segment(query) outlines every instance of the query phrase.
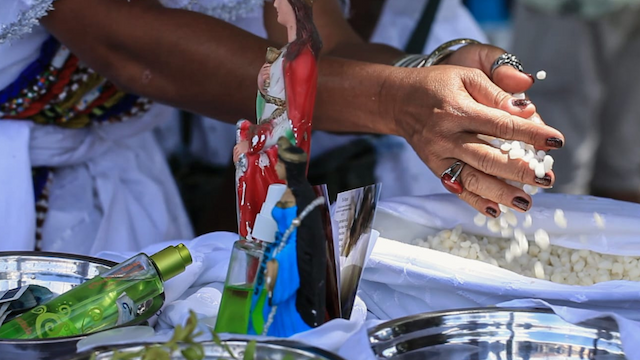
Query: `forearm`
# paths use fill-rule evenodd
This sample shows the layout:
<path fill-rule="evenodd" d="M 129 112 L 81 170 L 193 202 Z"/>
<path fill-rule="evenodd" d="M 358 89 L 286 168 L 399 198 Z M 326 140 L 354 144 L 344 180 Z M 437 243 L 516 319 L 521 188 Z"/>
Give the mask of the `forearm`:
<path fill-rule="evenodd" d="M 392 64 L 405 54 L 401 51 L 388 45 L 360 42 L 358 43 L 344 43 L 338 44 L 325 55 L 336 57 L 380 64 Z"/>
<path fill-rule="evenodd" d="M 272 42 L 252 35 L 224 22 L 199 14 L 186 11 L 167 9 L 139 0 L 135 2 L 60 0 L 51 14 L 43 22 L 53 34 L 89 65 L 125 90 L 177 107 L 233 123 L 242 118 L 252 119 L 255 115 L 255 77 L 264 62 L 265 50 Z M 357 63 L 331 58 L 322 58 L 321 63 L 314 124 L 314 128 L 333 131 L 394 132 L 379 105 L 383 81 L 375 73 L 388 70 L 386 66 Z M 109 14 L 100 16 L 82 14 Z"/>

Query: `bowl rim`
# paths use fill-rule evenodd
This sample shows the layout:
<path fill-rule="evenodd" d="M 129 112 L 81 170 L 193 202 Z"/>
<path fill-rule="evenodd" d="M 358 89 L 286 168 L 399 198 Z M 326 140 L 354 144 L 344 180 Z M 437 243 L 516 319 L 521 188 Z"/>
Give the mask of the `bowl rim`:
<path fill-rule="evenodd" d="M 257 341 L 258 344 L 265 344 L 277 347 L 283 349 L 295 349 L 311 353 L 316 356 L 320 356 L 328 360 L 347 360 L 337 354 L 302 342 L 289 339 L 267 339 L 269 340 Z M 126 344 L 100 346 L 74 355 L 68 360 L 84 360 L 95 354 L 100 355 L 119 350 L 155 345 L 163 345 L 160 343 L 154 343 L 135 342 Z M 240 345 L 249 343 L 252 340 L 236 338 L 232 338 L 220 341 L 228 345 Z M 214 340 L 199 342 L 205 346 L 219 346 Z"/>

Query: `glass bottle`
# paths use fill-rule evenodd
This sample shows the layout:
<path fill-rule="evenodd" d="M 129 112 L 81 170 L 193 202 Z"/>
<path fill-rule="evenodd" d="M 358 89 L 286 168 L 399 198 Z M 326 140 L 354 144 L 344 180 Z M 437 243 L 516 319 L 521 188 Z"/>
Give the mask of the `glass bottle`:
<path fill-rule="evenodd" d="M 252 295 L 256 278 L 258 272 L 264 249 L 264 243 L 260 242 L 250 242 L 246 240 L 239 240 L 234 243 L 220 306 L 214 330 L 218 333 L 248 334 L 249 315 L 252 301 Z"/>
<path fill-rule="evenodd" d="M 48 338 L 81 335 L 111 328 L 128 322 L 137 317 L 139 311 L 149 318 L 153 313 L 141 311 L 152 304 L 155 297 L 164 291 L 164 282 L 183 272 L 192 262 L 191 254 L 183 244 L 171 246 L 151 256 L 141 253 L 119 264 L 110 270 L 7 322 L 0 327 L 0 339 L 27 339 Z"/>

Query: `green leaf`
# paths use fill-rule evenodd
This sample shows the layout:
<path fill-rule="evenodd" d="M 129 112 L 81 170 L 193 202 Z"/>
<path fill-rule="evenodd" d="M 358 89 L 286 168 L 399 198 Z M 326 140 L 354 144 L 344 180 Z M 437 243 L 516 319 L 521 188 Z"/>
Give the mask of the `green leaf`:
<path fill-rule="evenodd" d="M 257 344 L 258 343 L 254 340 L 253 340 L 248 343 L 248 344 L 245 350 L 243 360 L 253 360 L 255 359 L 255 355 Z"/>

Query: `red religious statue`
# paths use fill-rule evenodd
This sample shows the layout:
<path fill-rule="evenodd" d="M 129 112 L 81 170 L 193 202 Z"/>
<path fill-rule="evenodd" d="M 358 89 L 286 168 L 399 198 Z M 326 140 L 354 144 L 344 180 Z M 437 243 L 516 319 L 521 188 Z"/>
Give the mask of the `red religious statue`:
<path fill-rule="evenodd" d="M 250 239 L 256 216 L 260 211 L 266 196 L 269 185 L 283 182 L 278 177 L 275 168 L 277 161 L 277 141 L 282 136 L 288 137 L 292 143 L 309 154 L 311 137 L 312 121 L 317 81 L 317 60 L 322 44 L 313 21 L 312 12 L 312 0 L 275 0 L 274 5 L 278 14 L 278 22 L 287 28 L 288 44 L 280 50 L 272 48 L 267 49 L 266 60 L 258 76 L 257 125 L 245 119 L 237 123 L 237 143 L 234 149 L 234 162 L 236 166 L 236 178 L 239 224 L 239 234 L 244 238 Z"/>

